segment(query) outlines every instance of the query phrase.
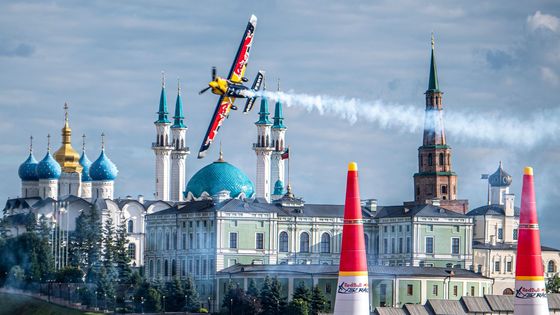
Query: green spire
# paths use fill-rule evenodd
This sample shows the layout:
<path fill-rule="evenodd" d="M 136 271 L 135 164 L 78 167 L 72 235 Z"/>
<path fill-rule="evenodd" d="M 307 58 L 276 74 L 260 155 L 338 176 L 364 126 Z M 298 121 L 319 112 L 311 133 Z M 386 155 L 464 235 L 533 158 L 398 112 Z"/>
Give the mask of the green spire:
<path fill-rule="evenodd" d="M 183 121 L 184 117 L 183 110 L 183 106 L 181 94 L 181 90 L 179 80 L 178 81 L 178 91 L 176 103 L 175 107 L 174 124 L 170 127 L 173 128 L 187 128 Z"/>
<path fill-rule="evenodd" d="M 271 128 L 281 129 L 285 129 L 286 127 L 283 123 L 283 116 L 282 103 L 281 105 L 280 99 L 278 99 L 275 105 L 275 114 L 273 118 L 274 122 L 274 124 Z M 278 78 L 278 92 L 280 89 L 280 81 Z"/>
<path fill-rule="evenodd" d="M 269 119 L 268 104 L 268 100 L 265 96 L 261 97 L 261 102 L 259 114 L 259 120 L 254 124 L 261 125 L 272 125 L 272 123 Z"/>
<path fill-rule="evenodd" d="M 154 123 L 170 123 L 170 122 L 167 116 L 168 114 L 166 98 L 165 91 L 165 76 L 163 71 L 162 74 L 162 88 L 161 92 L 160 99 L 158 114 L 158 120 Z"/>
<path fill-rule="evenodd" d="M 434 37 L 432 32 L 431 45 L 431 60 L 430 69 L 429 82 L 428 91 L 437 92 L 439 92 L 439 86 L 437 74 L 437 69 L 435 61 L 434 44 Z"/>

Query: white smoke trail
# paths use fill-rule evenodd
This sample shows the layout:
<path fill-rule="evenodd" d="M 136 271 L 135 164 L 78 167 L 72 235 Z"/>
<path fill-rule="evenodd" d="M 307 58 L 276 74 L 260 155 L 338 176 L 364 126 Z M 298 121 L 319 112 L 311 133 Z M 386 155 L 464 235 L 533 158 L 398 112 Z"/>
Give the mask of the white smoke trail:
<path fill-rule="evenodd" d="M 505 113 L 501 114 L 487 113 L 445 112 L 444 122 L 446 134 L 452 135 L 454 140 L 500 143 L 510 146 L 524 145 L 528 147 L 532 147 L 545 141 L 556 140 L 560 135 L 560 110 L 556 109 L 548 113 L 542 112 L 529 117 L 524 121 L 510 117 Z M 311 112 L 316 111 L 321 115 L 326 115 L 343 118 L 351 124 L 361 121 L 375 124 L 382 128 L 393 128 L 406 132 L 416 133 L 423 130 L 425 117 L 424 106 L 417 106 L 386 103 L 380 100 L 372 102 L 363 101 L 355 98 L 334 97 L 323 95 L 311 95 L 302 93 L 261 91 L 256 94 L 260 96 L 265 96 L 271 100 L 279 100 L 288 107 L 299 107 Z M 437 118 L 427 120 L 437 122 Z"/>

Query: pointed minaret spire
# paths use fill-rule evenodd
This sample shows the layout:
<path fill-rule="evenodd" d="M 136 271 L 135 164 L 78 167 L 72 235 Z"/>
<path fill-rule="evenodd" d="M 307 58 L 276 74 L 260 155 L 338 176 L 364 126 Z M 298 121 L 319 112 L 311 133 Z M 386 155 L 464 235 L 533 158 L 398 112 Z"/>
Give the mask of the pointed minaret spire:
<path fill-rule="evenodd" d="M 162 88 L 161 92 L 160 99 L 158 114 L 158 119 L 155 123 L 171 123 L 168 119 L 168 113 L 166 96 L 165 89 L 165 74 L 162 70 Z"/>
<path fill-rule="evenodd" d="M 48 139 L 47 146 L 47 152 L 50 153 L 50 132 L 47 136 L 47 141 Z"/>
<path fill-rule="evenodd" d="M 284 129 L 286 128 L 283 123 L 284 117 L 283 119 L 283 114 L 282 105 L 280 99 L 281 98 L 278 98 L 275 105 L 275 111 L 273 119 L 274 124 L 273 124 L 272 128 L 277 129 Z M 277 88 L 278 93 L 280 90 L 280 80 L 278 77 Z"/>
<path fill-rule="evenodd" d="M 220 140 L 219 155 L 219 159 L 215 162 L 224 162 L 223 156 L 222 143 Z"/>
<path fill-rule="evenodd" d="M 181 93 L 180 79 L 178 77 L 177 82 L 177 98 L 175 107 L 174 124 L 170 127 L 173 128 L 186 128 L 186 126 L 184 123 L 183 105 Z"/>
<path fill-rule="evenodd" d="M 30 139 L 29 153 L 32 154 L 33 152 L 33 137 L 31 134 Z"/>
<path fill-rule="evenodd" d="M 431 39 L 431 58 L 430 71 L 429 80 L 428 91 L 432 91 L 434 92 L 439 91 L 439 85 L 438 80 L 437 69 L 435 59 L 435 44 L 434 35 L 432 32 Z"/>
<path fill-rule="evenodd" d="M 85 148 L 86 136 L 84 133 L 82 136 L 82 152 L 85 152 Z"/>
<path fill-rule="evenodd" d="M 106 133 L 102 132 L 101 137 L 101 148 L 103 152 L 105 148 L 105 134 Z"/>
<path fill-rule="evenodd" d="M 259 114 L 259 120 L 254 124 L 259 125 L 272 125 L 272 124 L 269 119 L 268 103 L 268 99 L 266 96 L 262 96 L 261 99 L 260 109 Z M 264 82 L 263 89 L 264 90 L 266 90 L 266 85 Z"/>

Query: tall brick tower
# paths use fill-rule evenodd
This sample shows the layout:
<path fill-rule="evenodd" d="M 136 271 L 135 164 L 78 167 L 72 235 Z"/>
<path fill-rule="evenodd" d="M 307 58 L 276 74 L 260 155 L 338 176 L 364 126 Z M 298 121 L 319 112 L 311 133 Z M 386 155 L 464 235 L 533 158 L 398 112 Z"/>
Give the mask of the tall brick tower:
<path fill-rule="evenodd" d="M 423 135 L 423 143 L 418 150 L 418 162 L 419 171 L 414 174 L 414 204 L 419 204 L 434 203 L 434 199 L 442 207 L 459 212 L 466 213 L 468 206 L 467 200 L 457 200 L 457 174 L 452 170 L 451 161 L 451 148 L 447 145 L 444 128 L 442 98 L 443 93 L 439 88 L 434 49 L 434 39 L 432 35 L 431 48 L 431 59 L 428 89 L 425 93 L 426 101 L 424 130 Z"/>

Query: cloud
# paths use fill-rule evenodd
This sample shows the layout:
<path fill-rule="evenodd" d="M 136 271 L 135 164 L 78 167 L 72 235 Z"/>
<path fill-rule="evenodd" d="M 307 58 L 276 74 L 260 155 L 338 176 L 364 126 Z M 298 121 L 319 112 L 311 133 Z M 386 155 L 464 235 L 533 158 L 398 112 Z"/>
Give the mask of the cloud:
<path fill-rule="evenodd" d="M 551 31 L 556 32 L 560 30 L 560 19 L 554 15 L 542 14 L 539 10 L 533 15 L 527 16 L 527 24 L 530 29 L 534 31 L 541 28 L 543 29 L 547 29 Z"/>
<path fill-rule="evenodd" d="M 9 43 L 1 42 L 0 43 L 0 56 L 13 57 L 29 57 L 33 55 L 35 51 L 35 47 L 31 45 L 26 43 L 20 43 L 16 45 L 10 45 Z"/>
<path fill-rule="evenodd" d="M 540 72 L 542 80 L 553 85 L 558 85 L 556 84 L 560 83 L 560 79 L 558 75 L 551 68 L 547 67 L 540 67 Z"/>
<path fill-rule="evenodd" d="M 509 54 L 509 53 L 502 50 L 488 50 L 485 55 L 486 59 L 486 61 L 491 68 L 495 70 L 499 70 L 507 66 L 512 65 L 514 60 L 513 56 Z"/>

